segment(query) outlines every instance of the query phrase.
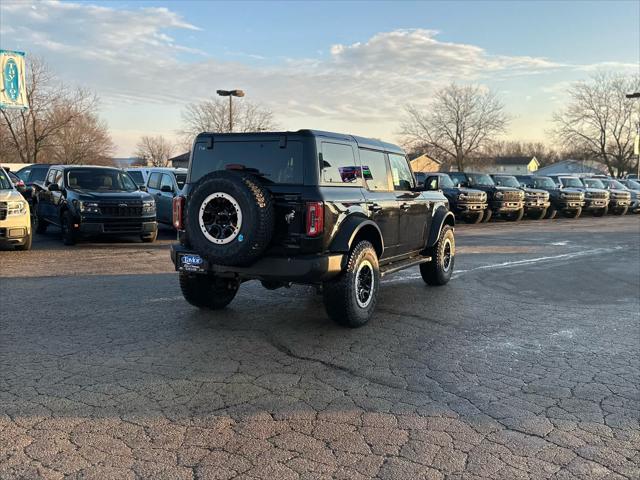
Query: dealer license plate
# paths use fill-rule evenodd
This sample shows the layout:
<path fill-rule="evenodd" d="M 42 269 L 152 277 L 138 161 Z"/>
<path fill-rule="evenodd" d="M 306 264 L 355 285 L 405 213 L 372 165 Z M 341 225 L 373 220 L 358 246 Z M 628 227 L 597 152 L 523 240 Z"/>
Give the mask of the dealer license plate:
<path fill-rule="evenodd" d="M 200 256 L 196 254 L 190 254 L 183 253 L 179 254 L 178 261 L 178 270 L 192 272 L 206 272 L 206 261 Z"/>

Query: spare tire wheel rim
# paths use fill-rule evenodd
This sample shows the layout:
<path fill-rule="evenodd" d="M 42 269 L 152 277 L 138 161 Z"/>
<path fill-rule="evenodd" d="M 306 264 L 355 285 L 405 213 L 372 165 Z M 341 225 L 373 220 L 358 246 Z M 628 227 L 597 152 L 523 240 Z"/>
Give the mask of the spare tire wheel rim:
<path fill-rule="evenodd" d="M 355 282 L 356 300 L 359 307 L 363 308 L 367 308 L 371 302 L 373 295 L 375 278 L 373 266 L 369 260 L 363 260 L 359 265 L 355 277 Z"/>
<path fill-rule="evenodd" d="M 224 192 L 214 192 L 205 198 L 200 207 L 199 212 L 199 224 L 201 231 L 206 238 L 213 243 L 222 245 L 227 244 L 236 239 L 239 235 L 242 224 L 242 212 L 238 203 L 234 197 Z"/>
<path fill-rule="evenodd" d="M 445 272 L 448 272 L 451 267 L 453 257 L 454 253 L 453 252 L 453 247 L 451 243 L 450 239 L 446 238 L 444 242 L 443 248 L 442 263 L 442 267 Z"/>

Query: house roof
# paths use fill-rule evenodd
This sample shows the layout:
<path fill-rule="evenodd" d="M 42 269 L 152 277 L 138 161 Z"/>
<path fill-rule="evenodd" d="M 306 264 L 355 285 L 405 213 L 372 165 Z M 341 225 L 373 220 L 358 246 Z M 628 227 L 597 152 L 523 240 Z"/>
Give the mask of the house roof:
<path fill-rule="evenodd" d="M 549 175 L 562 174 L 585 173 L 606 173 L 604 166 L 601 166 L 588 161 L 573 160 L 569 159 L 554 163 L 536 170 L 536 175 Z"/>
<path fill-rule="evenodd" d="M 185 152 L 185 153 L 178 155 L 169 159 L 169 162 L 180 161 L 188 161 L 189 159 L 190 152 Z"/>
<path fill-rule="evenodd" d="M 495 157 L 495 165 L 527 165 L 533 160 L 537 161 L 536 157 L 526 156 L 507 156 L 503 157 Z"/>

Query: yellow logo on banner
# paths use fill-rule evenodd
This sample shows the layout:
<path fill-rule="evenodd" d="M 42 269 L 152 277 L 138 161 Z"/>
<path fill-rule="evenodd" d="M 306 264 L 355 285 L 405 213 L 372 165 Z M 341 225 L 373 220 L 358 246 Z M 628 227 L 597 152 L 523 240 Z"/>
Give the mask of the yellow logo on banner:
<path fill-rule="evenodd" d="M 24 53 L 15 51 L 0 50 L 0 108 L 5 109 L 24 109 L 28 108 L 28 102 L 26 92 L 26 79 Z"/>

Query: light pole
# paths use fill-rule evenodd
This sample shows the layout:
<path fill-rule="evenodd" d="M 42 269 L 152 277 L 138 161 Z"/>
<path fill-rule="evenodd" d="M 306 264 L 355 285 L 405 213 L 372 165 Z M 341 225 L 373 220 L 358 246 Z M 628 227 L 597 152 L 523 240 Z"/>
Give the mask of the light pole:
<path fill-rule="evenodd" d="M 224 97 L 227 96 L 229 97 L 229 132 L 233 131 L 232 107 L 232 97 L 244 97 L 244 91 L 236 89 L 237 90 L 216 90 L 217 94 Z"/>
<path fill-rule="evenodd" d="M 640 143 L 640 92 L 635 92 L 627 95 L 626 94 L 626 98 L 631 99 L 639 99 L 638 102 L 639 111 L 638 128 L 635 141 L 634 146 L 638 146 Z M 640 150 L 634 153 L 638 154 L 637 155 L 637 178 L 640 179 Z M 638 148 L 640 149 L 640 147 L 636 147 Z"/>

